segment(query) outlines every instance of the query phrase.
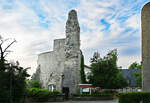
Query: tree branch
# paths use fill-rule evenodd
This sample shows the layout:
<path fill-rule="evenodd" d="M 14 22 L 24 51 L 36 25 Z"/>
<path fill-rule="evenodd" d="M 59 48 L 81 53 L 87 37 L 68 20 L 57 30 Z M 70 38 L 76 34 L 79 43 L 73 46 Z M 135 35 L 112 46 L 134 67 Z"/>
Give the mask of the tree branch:
<path fill-rule="evenodd" d="M 15 40 L 9 44 L 4 50 L 3 52 L 5 53 L 6 51 L 12 44 L 16 42 L 16 40 Z"/>

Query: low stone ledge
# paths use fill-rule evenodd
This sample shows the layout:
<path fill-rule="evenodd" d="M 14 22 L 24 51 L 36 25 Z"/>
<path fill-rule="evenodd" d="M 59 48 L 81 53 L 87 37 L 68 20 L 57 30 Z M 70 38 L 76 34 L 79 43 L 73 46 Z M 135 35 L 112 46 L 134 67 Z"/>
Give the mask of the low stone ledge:
<path fill-rule="evenodd" d="M 33 97 L 25 97 L 25 102 L 23 103 L 43 103 L 56 102 L 63 102 L 64 100 L 64 95 L 61 94 L 59 95 L 47 98 L 43 98 Z"/>
<path fill-rule="evenodd" d="M 115 98 L 111 97 L 73 97 L 72 100 L 75 101 L 93 101 L 106 100 L 113 100 Z"/>

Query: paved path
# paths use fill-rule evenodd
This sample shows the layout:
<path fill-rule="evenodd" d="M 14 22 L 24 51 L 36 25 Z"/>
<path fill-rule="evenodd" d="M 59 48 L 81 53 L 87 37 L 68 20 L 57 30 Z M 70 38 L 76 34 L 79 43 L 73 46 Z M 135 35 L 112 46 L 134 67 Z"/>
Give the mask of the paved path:
<path fill-rule="evenodd" d="M 118 103 L 118 100 L 107 100 L 105 101 L 71 101 L 61 102 L 57 102 L 60 103 Z M 56 102 L 50 102 L 53 103 L 58 103 Z"/>

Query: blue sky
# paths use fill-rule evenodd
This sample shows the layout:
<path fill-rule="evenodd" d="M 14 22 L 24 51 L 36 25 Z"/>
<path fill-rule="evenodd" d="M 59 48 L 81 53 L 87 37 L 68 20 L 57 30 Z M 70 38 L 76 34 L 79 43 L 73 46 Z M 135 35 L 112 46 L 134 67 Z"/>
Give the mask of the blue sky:
<path fill-rule="evenodd" d="M 9 60 L 14 60 L 14 61 L 18 60 L 22 66 L 27 67 L 33 67 L 28 71 L 32 74 L 36 68 L 37 59 L 37 55 L 42 52 L 49 51 L 53 49 L 53 39 L 65 38 L 65 25 L 67 18 L 68 13 L 71 9 L 75 9 L 78 14 L 78 18 L 81 30 L 81 49 L 83 52 L 85 59 L 85 63 L 89 66 L 89 59 L 95 51 L 98 51 L 102 57 L 107 54 L 111 50 L 117 48 L 118 50 L 118 66 L 122 66 L 123 68 L 127 68 L 131 63 L 135 61 L 140 62 L 141 60 L 141 10 L 144 5 L 145 4 L 150 1 L 150 0 L 0 0 L 0 33 L 3 37 L 8 38 L 15 38 L 18 42 L 11 48 L 13 51 L 8 57 Z"/>

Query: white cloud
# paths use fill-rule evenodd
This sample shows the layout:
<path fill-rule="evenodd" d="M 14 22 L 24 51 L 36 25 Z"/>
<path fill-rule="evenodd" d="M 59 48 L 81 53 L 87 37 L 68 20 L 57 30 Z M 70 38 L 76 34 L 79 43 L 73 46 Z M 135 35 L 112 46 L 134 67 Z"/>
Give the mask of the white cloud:
<path fill-rule="evenodd" d="M 52 50 L 53 46 L 53 40 L 56 39 L 65 37 L 65 23 L 67 18 L 67 14 L 73 6 L 69 4 L 62 1 L 45 1 L 41 0 L 33 5 L 32 3 L 27 4 L 21 1 L 17 1 L 13 2 L 12 9 L 5 10 L 0 5 L 0 34 L 7 38 L 15 38 L 18 42 L 12 46 L 13 53 L 10 54 L 9 58 L 20 61 L 22 66 L 26 67 L 31 66 L 32 70 L 29 71 L 31 75 L 35 71 L 37 58 L 37 54 L 46 51 Z M 92 55 L 96 49 L 104 56 L 108 51 L 118 47 L 119 52 L 127 48 L 135 45 L 138 46 L 140 41 L 132 42 L 131 41 L 127 42 L 128 39 L 130 39 L 130 35 L 136 30 L 135 38 L 140 38 L 140 14 L 139 10 L 132 10 L 136 4 L 144 5 L 143 0 L 139 0 L 133 4 L 126 4 L 121 5 L 122 1 L 118 0 L 89 0 L 80 0 L 80 3 L 74 8 L 77 10 L 80 27 L 85 27 L 85 31 L 84 28 L 81 28 L 81 47 L 84 52 L 86 60 L 85 60 L 88 65 L 89 63 L 89 59 Z M 120 55 L 118 64 L 126 67 L 129 63 L 140 60 L 140 55 L 133 56 L 129 56 L 123 57 L 125 56 Z M 102 18 L 111 26 L 105 31 L 101 31 L 107 27 L 99 22 Z M 44 23 L 47 21 L 51 22 L 47 28 L 41 27 L 40 22 Z M 41 12 L 45 17 L 42 21 L 37 12 Z M 125 21 L 121 21 L 117 20 L 121 17 L 129 17 Z M 128 28 L 132 28 L 132 30 L 123 34 L 122 33 Z M 36 11 L 34 7 L 35 6 L 39 9 Z"/>
<path fill-rule="evenodd" d="M 140 21 L 141 17 L 140 19 L 141 15 L 139 14 L 138 14 L 131 16 L 126 22 L 126 26 L 129 27 L 133 28 L 134 29 L 140 29 L 140 26 L 141 22 L 140 24 L 141 19 Z"/>
<path fill-rule="evenodd" d="M 136 62 L 141 63 L 141 56 L 137 55 L 132 55 L 134 56 L 119 56 L 118 60 L 118 64 L 117 62 L 118 66 L 121 66 L 123 70 L 124 69 L 127 69 L 130 65 L 132 63 L 136 61 Z"/>
<path fill-rule="evenodd" d="M 116 0 L 106 1 L 95 1 L 95 2 L 88 0 L 82 0 L 80 5 L 79 5 L 78 9 L 80 16 L 80 24 L 83 25 L 90 30 L 85 32 L 81 33 L 81 46 L 84 51 L 83 53 L 86 55 L 85 57 L 86 59 L 86 63 L 89 64 L 89 58 L 91 57 L 95 50 L 101 51 L 99 52 L 103 54 L 105 54 L 110 50 L 117 48 L 119 53 L 125 50 L 130 50 L 130 48 L 140 48 L 141 44 L 141 40 L 140 19 L 140 8 L 144 3 L 142 0 L 138 1 L 134 3 L 129 4 L 121 4 L 121 1 Z M 130 64 L 135 61 L 140 61 L 140 55 L 135 53 L 129 56 L 126 53 L 126 60 L 125 62 L 124 56 L 120 55 L 120 60 L 119 58 L 118 64 L 123 66 L 125 68 Z M 100 20 L 101 19 L 105 19 L 106 22 L 110 24 L 110 26 L 107 32 L 101 31 L 106 26 L 99 24 Z M 89 51 L 90 49 L 94 51 L 89 53 L 87 57 L 87 49 Z M 128 28 L 131 28 L 129 32 Z M 136 9 L 134 8 L 138 8 L 138 10 Z M 136 6 L 141 5 L 138 7 Z"/>
<path fill-rule="evenodd" d="M 0 17 L 3 19 L 0 19 L 0 33 L 3 37 L 8 38 L 15 38 L 17 41 L 17 43 L 13 45 L 10 49 L 14 51 L 8 56 L 9 61 L 10 60 L 17 60 L 20 62 L 21 66 L 27 67 L 29 66 L 33 68 L 28 72 L 31 74 L 35 71 L 37 59 L 37 54 L 42 52 L 52 50 L 53 43 L 53 39 L 60 38 L 65 36 L 63 30 L 64 27 L 63 22 L 57 22 L 47 29 L 45 29 L 39 25 L 38 24 L 38 23 L 40 20 L 38 16 L 36 14 L 32 9 L 27 7 L 27 6 L 20 2 L 16 2 L 17 8 L 7 11 L 1 8 L 0 11 L 2 14 Z"/>

